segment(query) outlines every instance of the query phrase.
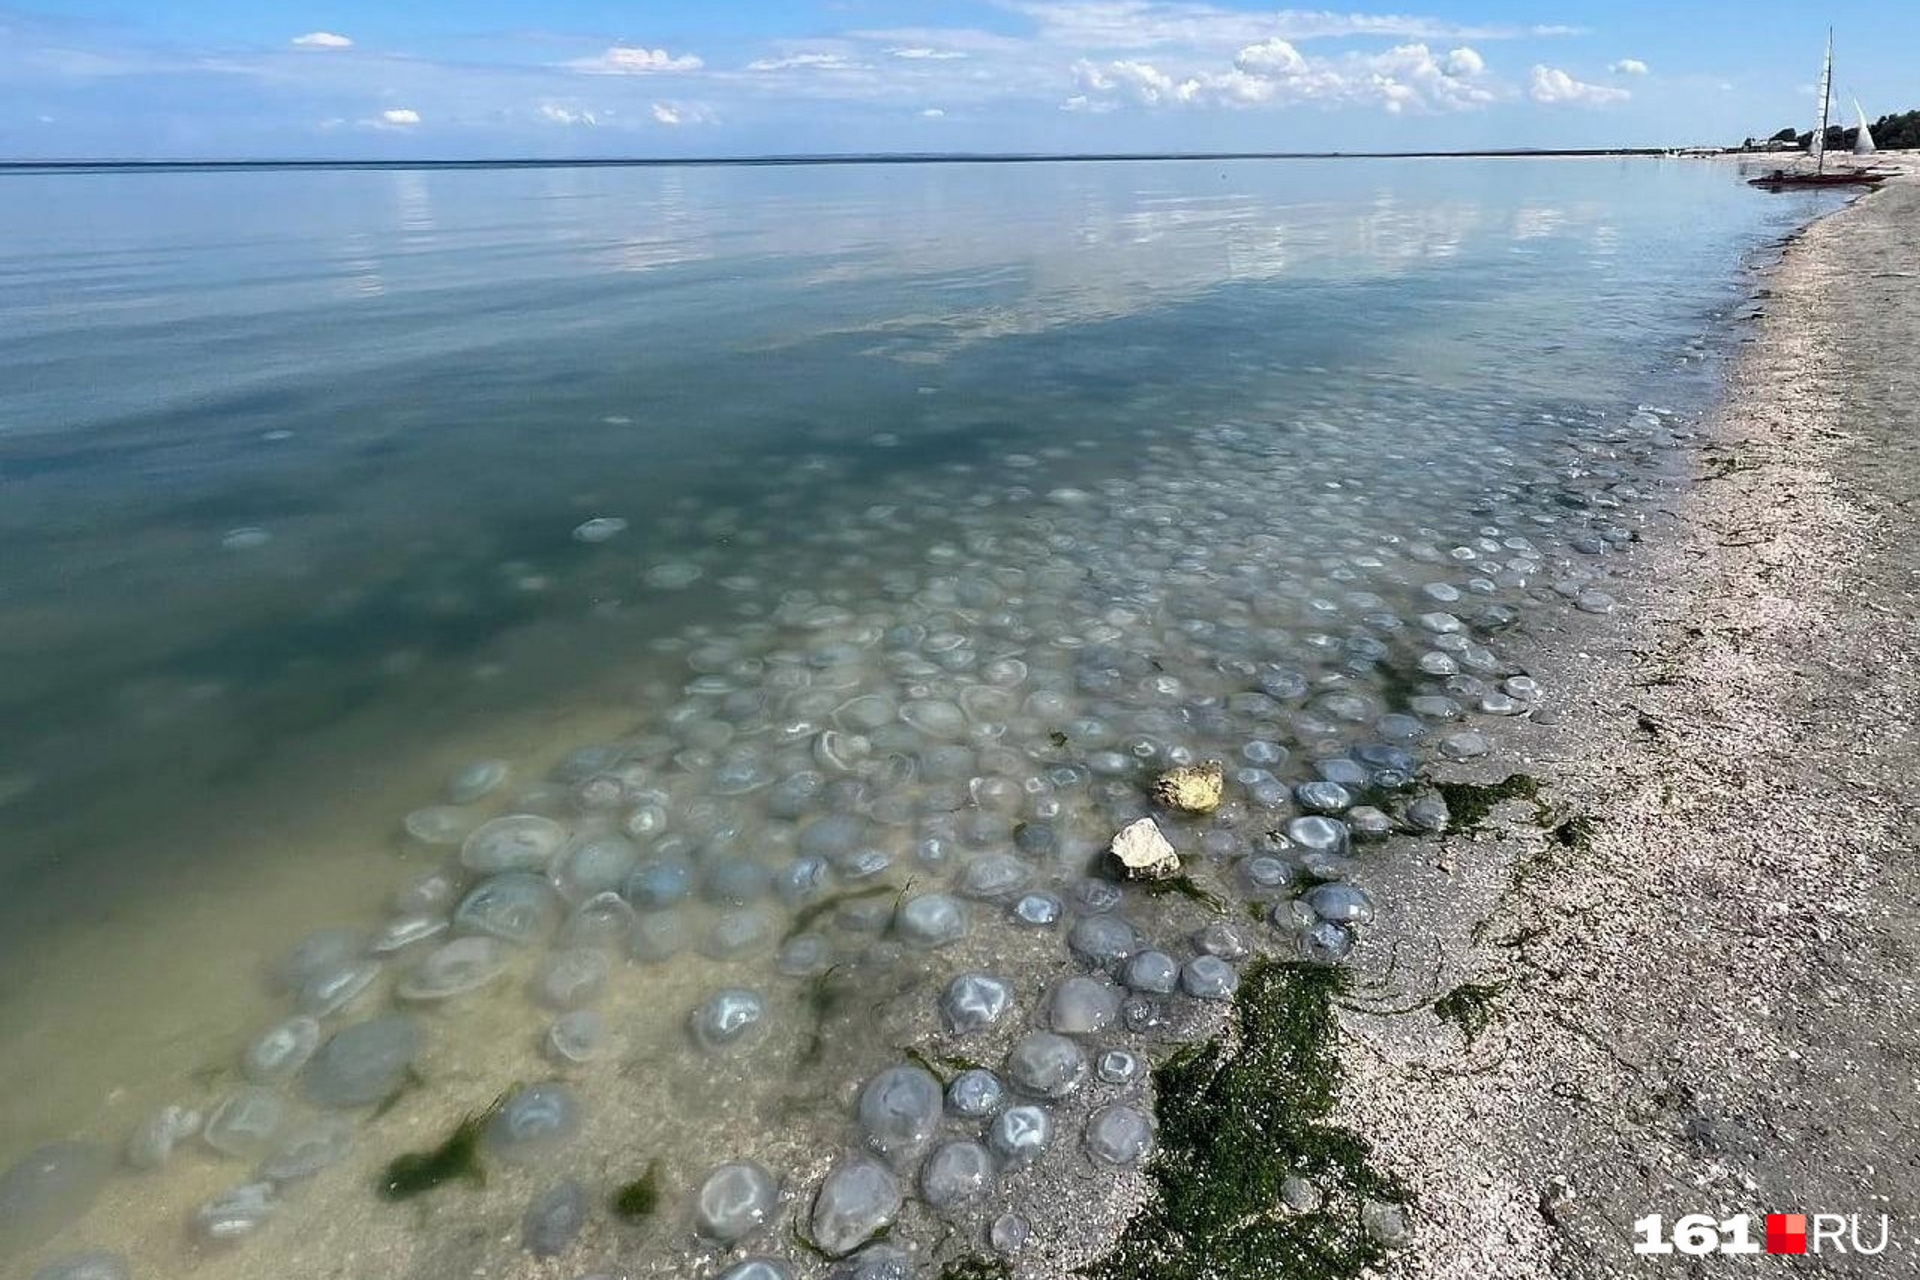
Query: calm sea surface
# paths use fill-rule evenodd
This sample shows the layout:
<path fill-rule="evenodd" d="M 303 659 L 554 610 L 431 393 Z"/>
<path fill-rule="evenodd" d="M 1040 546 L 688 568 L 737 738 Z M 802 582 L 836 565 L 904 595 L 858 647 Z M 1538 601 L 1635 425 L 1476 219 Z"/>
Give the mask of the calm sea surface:
<path fill-rule="evenodd" d="M 438 921 L 452 904 L 394 891 L 443 867 L 461 894 L 481 877 L 457 843 L 484 818 L 532 812 L 559 834 L 538 859 L 560 890 L 513 961 L 531 982 L 560 916 L 603 889 L 687 935 L 671 961 L 620 946 L 607 997 L 666 1009 L 611 1057 L 672 1079 L 689 1011 L 721 981 L 763 994 L 776 1029 L 813 965 L 883 963 L 860 938 L 953 924 L 844 918 L 814 958 L 769 957 L 814 889 L 765 880 L 817 856 L 839 891 L 873 882 L 959 892 L 962 934 L 926 954 L 1008 960 L 1028 1003 L 1068 954 L 1057 932 L 994 943 L 1007 895 L 964 870 L 1013 850 L 1068 914 L 1101 914 L 1075 876 L 1139 801 L 1133 771 L 1190 757 L 1228 759 L 1230 804 L 1211 834 L 1178 839 L 1227 888 L 1250 892 L 1244 841 L 1303 812 L 1287 792 L 1335 753 L 1385 743 L 1423 765 L 1452 733 L 1500 733 L 1476 704 L 1505 677 L 1494 632 L 1536 609 L 1605 608 L 1604 567 L 1672 436 L 1712 395 L 1721 330 L 1757 250 L 1823 206 L 1820 197 L 1760 197 L 1716 162 L 1469 161 L 30 176 L 0 179 L 0 1062 L 0 1168 L 40 1143 L 80 1136 L 113 1149 L 163 1103 L 209 1109 L 240 1084 L 239 1053 L 290 1006 L 267 980 L 279 952 L 317 926 L 378 930 L 397 912 Z M 24 1259 L 100 1244 L 134 1255 L 148 1275 L 331 1275 L 293 1243 L 314 1215 L 382 1243 L 393 1275 L 511 1274 L 512 1248 L 383 1218 L 367 1187 L 376 1165 L 512 1083 L 556 1071 L 539 1033 L 556 1014 L 515 980 L 461 1014 L 388 993 L 438 938 L 392 953 L 350 1009 L 309 994 L 327 1033 L 399 1006 L 425 1022 L 421 1098 L 358 1125 L 357 1148 L 235 1254 L 203 1254 L 182 1223 L 252 1168 L 189 1139 L 167 1168 L 10 1224 Z M 592 1169 L 532 1164 L 606 1183 L 633 1142 L 689 1150 L 676 1195 L 732 1155 L 783 1164 L 804 1208 L 813 1171 L 777 1134 L 848 1126 L 834 1088 L 887 1064 L 887 1044 L 827 1050 L 799 1035 L 795 1057 L 737 1061 L 731 1138 L 693 1146 L 676 1124 L 713 1124 L 710 1067 L 621 1108 L 635 1130 L 600 1123 L 604 1080 L 573 1067 Z M 649 1237 L 610 1243 L 589 1231 L 585 1247 L 688 1270 L 720 1257 Z M 511 1237 L 534 1180 L 461 1202 Z M 481 760 L 508 768 L 493 792 L 446 809 L 449 778 Z M 951 962 L 875 988 L 929 1012 Z M 1465 617 L 1469 639 L 1433 648 L 1409 639 L 1435 609 Z M 686 906 L 628 878 L 650 868 L 690 879 Z M 1143 931 L 1173 949 L 1160 906 L 1135 911 Z M 296 1079 L 287 1105 L 339 1115 Z M 1455 697 L 1465 721 L 1410 697 Z"/>

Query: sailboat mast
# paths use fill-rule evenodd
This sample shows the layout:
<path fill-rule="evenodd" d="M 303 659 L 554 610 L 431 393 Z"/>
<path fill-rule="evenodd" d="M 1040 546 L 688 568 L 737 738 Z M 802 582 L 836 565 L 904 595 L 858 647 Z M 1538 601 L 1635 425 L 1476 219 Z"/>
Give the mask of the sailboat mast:
<path fill-rule="evenodd" d="M 1827 130 L 1829 126 L 1832 64 L 1832 28 L 1830 27 L 1820 87 L 1821 108 L 1818 127 L 1813 137 L 1810 148 L 1816 161 L 1816 172 L 1823 171 Z"/>

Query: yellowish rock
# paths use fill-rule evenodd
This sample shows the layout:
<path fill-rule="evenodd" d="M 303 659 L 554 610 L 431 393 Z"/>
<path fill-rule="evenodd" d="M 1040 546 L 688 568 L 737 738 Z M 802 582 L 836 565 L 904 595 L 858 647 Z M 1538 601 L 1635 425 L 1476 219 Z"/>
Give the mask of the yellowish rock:
<path fill-rule="evenodd" d="M 1197 765 L 1175 767 L 1161 774 L 1152 785 L 1152 797 L 1155 803 L 1175 811 L 1193 814 L 1209 814 L 1220 805 L 1223 796 L 1224 766 L 1221 761 L 1208 761 Z"/>

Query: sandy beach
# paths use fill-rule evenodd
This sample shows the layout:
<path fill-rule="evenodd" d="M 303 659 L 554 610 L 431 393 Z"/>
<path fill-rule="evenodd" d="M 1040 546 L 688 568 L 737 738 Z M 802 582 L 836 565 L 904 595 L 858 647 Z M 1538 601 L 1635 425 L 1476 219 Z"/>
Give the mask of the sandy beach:
<path fill-rule="evenodd" d="M 1438 1277 L 1750 1274 L 1754 1258 L 1635 1255 L 1637 1219 L 1752 1214 L 1757 1243 L 1762 1213 L 1859 1214 L 1868 1249 L 1888 1214 L 1890 1243 L 1871 1257 L 1827 1247 L 1794 1262 L 1808 1274 L 1920 1274 L 1916 947 L 1920 945 L 1919 823 L 1908 795 L 1917 754 L 1913 718 L 1920 619 L 1913 507 L 1920 380 L 1910 356 L 1920 323 L 1920 191 L 1912 158 L 1900 177 L 1794 236 L 1756 291 L 1740 356 L 1689 481 L 1660 504 L 1620 585 L 1624 618 L 1588 633 L 1542 636 L 1541 679 L 1561 691 L 1562 725 L 1526 725 L 1500 761 L 1463 778 L 1539 780 L 1540 801 L 1511 800 L 1429 850 L 1396 947 L 1369 950 L 1345 1021 L 1346 1115 L 1418 1196 L 1418 1235 L 1394 1273 Z"/>

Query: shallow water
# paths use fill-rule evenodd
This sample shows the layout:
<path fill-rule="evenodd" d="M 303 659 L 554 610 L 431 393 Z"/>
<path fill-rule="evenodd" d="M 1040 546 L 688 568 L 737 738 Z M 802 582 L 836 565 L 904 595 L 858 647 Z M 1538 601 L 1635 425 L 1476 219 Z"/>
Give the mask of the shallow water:
<path fill-rule="evenodd" d="M 587 1187 L 594 1214 L 569 1261 L 680 1275 L 756 1250 L 792 1255 L 784 1217 L 726 1254 L 686 1230 L 693 1191 L 724 1160 L 764 1164 L 803 1223 L 834 1145 L 857 1143 L 852 1090 L 914 1045 L 998 1067 L 1017 1036 L 1053 1014 L 1087 1049 L 1156 1044 L 1205 1011 L 1206 967 L 1108 1025 L 1102 1000 L 1041 999 L 1076 964 L 1066 931 L 1105 905 L 1080 877 L 1167 762 L 1225 759 L 1229 801 L 1213 819 L 1162 824 L 1250 941 L 1276 951 L 1326 943 L 1249 920 L 1239 901 L 1287 903 L 1313 877 L 1367 874 L 1394 844 L 1329 861 L 1302 814 L 1375 801 L 1405 826 L 1421 788 L 1377 776 L 1497 742 L 1513 642 L 1536 610 L 1606 609 L 1605 568 L 1713 387 L 1717 328 L 1756 249 L 1822 205 L 1754 196 L 1722 165 L 1638 161 L 1459 162 L 10 177 L 0 209 L 0 816 L 0 936 L 11 981 L 0 992 L 0 1163 L 76 1135 L 113 1147 L 164 1104 L 209 1111 L 240 1086 L 246 1046 L 305 1000 L 328 1036 L 400 1006 L 419 1030 L 418 1079 L 383 1115 L 351 1107 L 353 1152 L 310 1179 L 282 1179 L 270 1225 L 225 1249 L 192 1242 L 188 1214 L 254 1170 L 190 1137 L 158 1172 L 117 1174 L 77 1224 L 15 1232 L 24 1259 L 104 1245 L 133 1255 L 142 1274 L 318 1274 L 354 1247 L 398 1274 L 511 1273 L 525 1205 L 565 1176 Z M 312 928 L 443 920 L 450 903 L 389 904 L 398 887 L 446 866 L 466 893 L 488 856 L 417 838 L 518 811 L 551 817 L 566 852 L 513 855 L 562 882 L 497 981 L 442 1003 L 418 998 L 434 936 L 394 953 L 341 1010 L 355 974 L 293 998 L 270 982 L 279 956 Z M 443 1189 L 424 1219 L 373 1196 L 378 1167 L 517 1083 L 569 1079 L 580 1129 L 527 1145 L 485 1189 Z M 1054 1108 L 1055 1151 L 953 1217 L 975 1237 L 1033 1176 L 1101 1176 L 1074 1163 L 1091 1106 L 1140 1096 L 1140 1082 L 1096 1082 Z M 644 940 L 543 976 L 559 914 L 604 887 L 649 912 Z M 1009 978 L 1015 1007 L 974 1038 L 941 1027 L 938 995 L 968 969 Z M 1119 910 L 1177 962 L 1205 907 L 1128 890 Z M 576 1001 L 601 1015 L 607 1048 L 588 1063 L 553 1062 L 546 1029 Z M 666 1208 L 640 1228 L 607 1221 L 605 1195 L 658 1160 Z M 1018 925 L 986 880 L 1003 872 L 1063 898 L 1058 924 Z M 313 1064 L 273 1089 L 296 1111 L 335 1115 Z M 823 898 L 765 881 L 818 854 Z M 939 1214 L 912 1200 L 898 1238 L 931 1249 Z M 921 1134 L 885 1147 L 912 1192 Z M 504 931 L 473 906 L 453 932 Z M 1323 775 L 1356 795 L 1290 792 Z M 939 1136 L 992 1139 L 950 1118 Z"/>

